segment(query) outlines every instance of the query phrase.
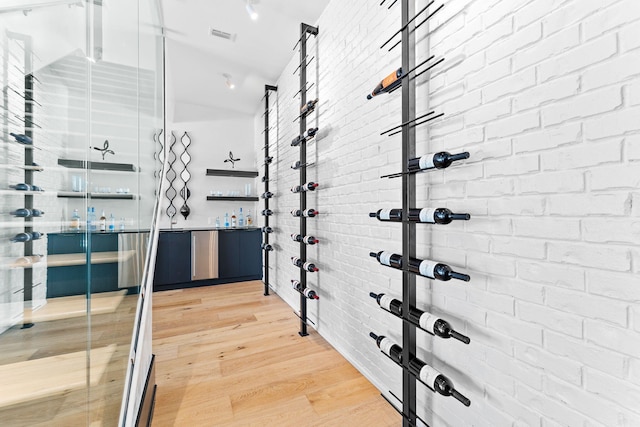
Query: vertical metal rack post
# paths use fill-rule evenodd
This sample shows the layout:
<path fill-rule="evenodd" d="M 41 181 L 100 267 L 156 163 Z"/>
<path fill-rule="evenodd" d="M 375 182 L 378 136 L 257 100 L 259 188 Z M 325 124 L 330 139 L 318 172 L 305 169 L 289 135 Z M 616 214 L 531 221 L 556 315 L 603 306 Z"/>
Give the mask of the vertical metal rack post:
<path fill-rule="evenodd" d="M 270 107 L 269 100 L 270 91 L 277 92 L 277 86 L 269 85 L 265 85 L 265 101 L 264 126 L 265 143 L 264 147 L 265 155 L 265 159 L 269 157 L 269 111 Z M 269 295 L 269 251 L 265 250 L 264 252 L 264 297 Z M 265 193 L 269 192 L 269 182 L 270 178 L 269 171 L 269 166 L 270 162 L 265 162 L 264 169 L 264 191 Z M 265 245 L 269 245 L 269 234 L 271 233 L 264 232 L 263 235 Z M 264 210 L 269 209 L 269 198 L 265 196 L 264 201 L 265 201 Z M 265 215 L 265 221 L 264 226 L 269 228 L 269 216 Z"/>
<path fill-rule="evenodd" d="M 301 22 L 300 45 L 300 92 L 301 98 L 300 105 L 303 106 L 307 103 L 307 49 L 307 34 L 318 36 L 318 28 Z M 300 336 L 307 336 L 307 297 L 302 293 L 300 293 Z M 307 181 L 306 173 L 307 162 L 306 149 L 307 144 L 304 138 L 300 145 L 300 180 L 299 185 L 302 187 Z M 304 135 L 307 125 L 306 114 L 301 114 L 299 122 L 300 135 Z M 300 211 L 303 212 L 307 209 L 306 199 L 307 191 L 300 191 Z M 300 283 L 303 290 L 307 287 L 307 273 L 304 268 L 300 268 Z M 307 232 L 306 223 L 306 217 L 301 214 L 300 219 L 300 236 L 306 236 Z M 306 244 L 300 241 L 300 260 L 306 263 L 307 251 Z"/>
<path fill-rule="evenodd" d="M 416 197 L 415 174 L 408 174 L 409 159 L 415 157 L 415 126 L 408 125 L 415 119 L 415 79 L 407 78 L 402 85 L 402 123 L 406 123 L 402 128 L 402 195 L 403 221 L 402 228 L 403 244 L 402 242 L 403 260 L 407 260 L 416 256 L 415 223 L 408 220 L 408 211 L 416 205 Z M 403 342 L 402 346 L 403 376 L 403 427 L 415 426 L 417 416 L 416 405 L 416 378 L 409 369 L 409 361 L 416 356 L 416 327 L 408 319 L 411 308 L 416 306 L 416 276 L 409 271 L 409 262 L 403 262 L 403 283 L 402 287 L 403 297 L 403 317 L 407 320 L 403 322 Z M 415 0 L 402 0 L 401 14 L 402 26 L 402 70 L 412 70 L 415 65 L 415 40 L 413 19 L 415 11 Z"/>

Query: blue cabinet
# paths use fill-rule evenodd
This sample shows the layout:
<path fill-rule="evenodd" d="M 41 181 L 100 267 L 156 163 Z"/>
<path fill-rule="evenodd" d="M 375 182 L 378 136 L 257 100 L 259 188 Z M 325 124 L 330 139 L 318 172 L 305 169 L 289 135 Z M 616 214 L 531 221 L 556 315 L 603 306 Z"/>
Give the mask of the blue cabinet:
<path fill-rule="evenodd" d="M 249 230 L 223 230 L 219 231 L 219 252 L 218 265 L 220 278 L 236 278 L 261 276 L 262 272 L 261 241 L 261 237 L 260 230 L 255 229 Z"/>
<path fill-rule="evenodd" d="M 170 285 L 189 282 L 191 279 L 191 231 L 174 231 L 172 232 L 160 232 L 159 236 L 154 278 L 154 286 Z"/>

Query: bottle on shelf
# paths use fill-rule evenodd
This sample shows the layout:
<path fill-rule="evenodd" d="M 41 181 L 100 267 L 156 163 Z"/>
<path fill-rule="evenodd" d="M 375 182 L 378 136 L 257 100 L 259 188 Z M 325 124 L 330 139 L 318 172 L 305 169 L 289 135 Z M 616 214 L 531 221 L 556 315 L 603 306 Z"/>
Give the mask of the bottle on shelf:
<path fill-rule="evenodd" d="M 274 231 L 272 227 L 266 227 L 266 226 L 261 228 L 261 232 L 266 233 L 273 233 L 273 231 Z"/>
<path fill-rule="evenodd" d="M 438 152 L 434 154 L 430 154 L 424 155 L 418 158 L 413 158 L 408 161 L 408 171 L 412 173 L 434 169 L 443 169 L 449 167 L 453 162 L 469 158 L 470 156 L 469 152 L 464 152 L 457 154 L 452 154 L 444 151 L 442 152 Z"/>
<path fill-rule="evenodd" d="M 108 227 L 108 231 L 112 233 L 115 232 L 115 218 L 112 212 L 110 215 Z"/>
<path fill-rule="evenodd" d="M 398 364 L 402 365 L 402 348 L 398 345 L 394 343 L 388 338 L 385 336 L 379 336 L 372 332 L 370 332 L 369 335 L 375 341 L 377 346 L 383 353 L 389 357 Z"/>
<path fill-rule="evenodd" d="M 229 228 L 230 226 L 229 217 L 228 212 L 225 213 L 224 222 L 224 226 L 225 228 Z"/>
<path fill-rule="evenodd" d="M 445 281 L 456 279 L 464 281 L 469 281 L 471 276 L 453 271 L 449 265 L 428 260 L 422 260 L 414 258 L 409 258 L 409 271 L 416 274 L 433 279 Z M 398 269 L 402 269 L 403 256 L 386 251 L 381 251 L 377 253 L 370 251 L 370 256 L 375 258 L 383 265 Z"/>
<path fill-rule="evenodd" d="M 232 211 L 231 220 L 231 227 L 233 228 L 237 227 L 237 219 L 235 214 L 235 210 Z"/>
<path fill-rule="evenodd" d="M 9 239 L 13 242 L 26 242 L 39 239 L 42 237 L 42 233 L 33 231 L 29 233 L 25 232 L 20 233 L 16 234 L 13 238 Z"/>
<path fill-rule="evenodd" d="M 73 231 L 80 231 L 80 216 L 78 212 L 78 209 L 74 209 L 71 219 L 70 225 L 70 229 Z"/>
<path fill-rule="evenodd" d="M 87 207 L 86 222 L 86 230 L 90 232 L 92 228 L 91 213 L 91 207 Z"/>
<path fill-rule="evenodd" d="M 243 212 L 243 208 L 241 208 L 239 209 L 238 222 L 238 226 L 240 227 L 244 227 L 245 225 L 245 221 Z"/>
<path fill-rule="evenodd" d="M 23 134 L 20 134 L 10 133 L 18 143 L 25 145 L 33 145 L 33 139 Z"/>
<path fill-rule="evenodd" d="M 291 215 L 295 217 L 302 217 L 300 216 L 307 217 L 314 217 L 318 215 L 319 213 L 317 210 L 313 209 L 307 209 L 303 211 L 299 209 L 294 209 L 292 210 L 291 211 Z"/>
<path fill-rule="evenodd" d="M 274 193 L 273 193 L 269 191 L 264 193 L 260 196 L 262 197 L 260 198 L 267 199 L 274 197 Z"/>
<path fill-rule="evenodd" d="M 264 164 L 266 165 L 271 164 L 273 160 L 273 156 L 266 156 L 264 160 Z"/>
<path fill-rule="evenodd" d="M 268 252 L 270 251 L 274 251 L 274 249 L 272 245 L 271 244 L 263 243 L 261 245 L 261 249 Z"/>
<path fill-rule="evenodd" d="M 215 222 L 215 226 L 216 228 L 220 228 L 220 220 L 219 216 L 217 216 Z"/>
<path fill-rule="evenodd" d="M 297 146 L 299 145 L 303 142 L 308 140 L 312 138 L 317 134 L 318 128 L 316 127 L 314 128 L 310 128 L 303 134 L 298 136 L 292 140 L 291 146 Z"/>
<path fill-rule="evenodd" d="M 266 210 L 262 210 L 261 213 L 262 216 L 271 216 L 275 213 L 270 209 L 264 209 Z"/>
<path fill-rule="evenodd" d="M 446 208 L 424 208 L 420 209 L 409 209 L 408 216 L 408 220 L 411 222 L 426 223 L 432 223 L 445 225 L 450 223 L 454 220 L 467 220 L 471 219 L 469 214 L 454 213 L 450 210 Z M 402 209 L 381 209 L 376 212 L 369 213 L 369 217 L 374 217 L 381 221 L 402 222 Z"/>
<path fill-rule="evenodd" d="M 319 185 L 318 183 L 312 182 L 308 182 L 302 185 L 303 186 L 298 185 L 291 187 L 291 192 L 296 193 L 310 191 L 315 191 L 315 190 Z"/>
<path fill-rule="evenodd" d="M 124 232 L 125 230 L 125 218 L 123 217 L 121 217 L 119 224 L 119 230 L 120 232 Z"/>
<path fill-rule="evenodd" d="M 393 72 L 383 79 L 374 89 L 371 94 L 366 95 L 368 100 L 382 93 L 387 93 L 396 88 L 402 84 L 402 76 L 403 78 L 402 68 L 399 68 Z"/>
<path fill-rule="evenodd" d="M 305 104 L 302 105 L 300 109 L 301 115 L 301 116 L 306 115 L 312 112 L 315 108 L 315 107 L 319 100 L 315 99 L 316 100 L 309 101 Z"/>
<path fill-rule="evenodd" d="M 465 406 L 469 407 L 471 403 L 468 398 L 455 389 L 454 385 L 447 377 L 431 366 L 416 358 L 413 358 L 409 363 L 409 370 L 413 372 L 423 383 L 433 391 L 444 396 L 451 396 L 460 402 Z"/>
<path fill-rule="evenodd" d="M 411 307 L 409 314 L 409 321 L 418 327 L 431 334 L 439 337 L 445 339 L 453 338 L 466 344 L 470 344 L 470 339 L 464 335 L 454 330 L 447 321 L 427 312 Z M 385 294 L 377 294 L 370 292 L 370 296 L 375 299 L 380 307 L 398 317 L 402 318 L 402 302 Z"/>
<path fill-rule="evenodd" d="M 95 213 L 95 207 L 91 207 L 91 226 L 90 224 L 91 231 L 95 232 L 96 231 L 98 230 L 98 224 L 97 217 Z"/>
<path fill-rule="evenodd" d="M 99 219 L 99 231 L 102 232 L 106 232 L 107 228 L 107 220 L 106 215 L 104 210 L 102 210 L 102 213 Z"/>
<path fill-rule="evenodd" d="M 314 245 L 320 241 L 313 236 L 303 236 L 299 234 L 295 234 L 291 234 L 291 239 L 296 242 L 300 242 L 304 243 L 308 245 Z"/>
<path fill-rule="evenodd" d="M 246 218 L 246 222 L 247 226 L 252 226 L 253 222 L 253 219 L 250 212 L 252 211 L 248 211 Z"/>
<path fill-rule="evenodd" d="M 315 300 L 319 299 L 319 297 L 315 291 L 308 288 L 302 288 L 302 285 L 299 280 L 291 280 L 292 285 L 293 289 L 302 294 L 307 298 L 310 299 L 315 299 Z"/>
<path fill-rule="evenodd" d="M 291 257 L 292 263 L 296 266 L 305 270 L 309 272 L 316 272 L 320 270 L 313 263 L 309 262 L 304 262 L 300 259 L 297 257 Z"/>

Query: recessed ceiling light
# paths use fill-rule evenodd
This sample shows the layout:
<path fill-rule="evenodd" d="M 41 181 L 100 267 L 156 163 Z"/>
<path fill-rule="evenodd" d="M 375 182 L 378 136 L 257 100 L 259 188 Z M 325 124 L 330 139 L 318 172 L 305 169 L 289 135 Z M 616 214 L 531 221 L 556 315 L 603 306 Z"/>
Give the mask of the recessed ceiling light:
<path fill-rule="evenodd" d="M 225 83 L 228 88 L 232 90 L 233 89 L 235 88 L 235 84 L 233 83 L 231 75 L 227 74 L 229 73 L 225 73 L 224 72 L 223 77 L 227 78 Z"/>
<path fill-rule="evenodd" d="M 258 19 L 258 14 L 254 8 L 252 2 L 251 4 L 250 0 L 246 0 L 246 8 L 247 12 L 252 20 L 254 20 L 254 21 Z"/>

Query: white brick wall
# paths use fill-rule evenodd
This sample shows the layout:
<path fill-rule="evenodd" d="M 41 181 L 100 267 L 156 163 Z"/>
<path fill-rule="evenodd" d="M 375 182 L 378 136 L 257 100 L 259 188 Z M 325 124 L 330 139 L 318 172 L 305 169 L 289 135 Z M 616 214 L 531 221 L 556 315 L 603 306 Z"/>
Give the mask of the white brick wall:
<path fill-rule="evenodd" d="M 470 409 L 418 386 L 420 415 L 434 426 L 639 426 L 640 422 L 640 295 L 636 282 L 640 266 L 639 236 L 640 135 L 640 3 L 630 0 L 452 0 L 418 33 L 417 60 L 433 54 L 446 57 L 445 63 L 417 79 L 417 113 L 434 109 L 447 115 L 418 129 L 418 153 L 469 150 L 472 157 L 463 164 L 417 177 L 419 206 L 444 206 L 473 215 L 469 223 L 417 227 L 418 255 L 448 263 L 473 277 L 468 284 L 417 279 L 419 307 L 440 314 L 473 340 L 468 347 L 419 333 L 420 355 L 447 374 L 472 401 Z M 369 251 L 401 249 L 401 227 L 367 218 L 368 212 L 401 205 L 400 181 L 379 179 L 380 175 L 400 170 L 400 136 L 379 136 L 380 132 L 400 123 L 400 91 L 368 101 L 364 98 L 377 82 L 400 65 L 400 52 L 377 49 L 399 26 L 399 3 L 389 11 L 373 1 L 333 1 L 319 20 L 319 38 L 309 40 L 309 51 L 318 58 L 309 68 L 309 80 L 316 83 L 308 97 L 319 97 L 320 103 L 308 126 L 320 126 L 320 136 L 308 147 L 308 157 L 318 165 L 308 170 L 308 178 L 321 184 L 307 203 L 322 213 L 308 223 L 309 232 L 322 241 L 307 251 L 322 271 L 307 277 L 322 299 L 309 303 L 309 313 L 319 332 L 383 392 L 401 393 L 400 370 L 381 355 L 367 335 L 370 330 L 401 340 L 400 321 L 379 309 L 368 296 L 369 291 L 401 295 L 401 274 L 380 266 L 367 255 Z M 299 201 L 288 189 L 299 179 L 288 165 L 298 158 L 298 150 L 288 144 L 298 134 L 297 109 L 298 77 L 290 75 L 299 62 L 295 53 L 278 81 L 278 144 L 272 171 L 277 197 L 273 199 L 276 251 L 272 259 L 272 286 L 295 309 L 299 299 L 288 283 L 299 275 L 288 259 L 299 251 L 288 235 L 298 231 L 298 223 L 288 213 Z M 256 114 L 256 151 L 262 148 L 262 104 Z"/>

